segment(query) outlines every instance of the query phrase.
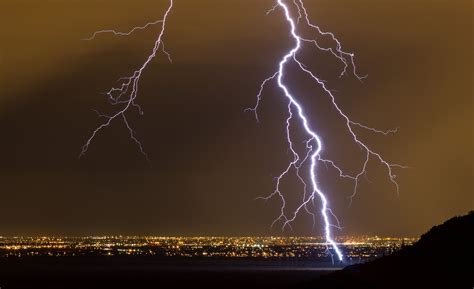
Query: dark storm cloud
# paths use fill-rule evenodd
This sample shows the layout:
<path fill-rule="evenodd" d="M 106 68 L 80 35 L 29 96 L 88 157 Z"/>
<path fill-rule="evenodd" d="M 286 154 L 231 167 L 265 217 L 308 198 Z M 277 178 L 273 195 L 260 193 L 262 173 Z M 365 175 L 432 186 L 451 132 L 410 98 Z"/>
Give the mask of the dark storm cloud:
<path fill-rule="evenodd" d="M 2 192 L 0 234 L 96 234 L 235 235 L 278 234 L 280 230 L 267 228 L 279 209 L 277 200 L 266 203 L 253 201 L 254 197 L 273 190 L 273 177 L 285 164 L 286 151 L 283 126 L 285 105 L 278 90 L 270 87 L 265 93 L 261 111 L 261 124 L 256 124 L 252 115 L 242 111 L 253 103 L 260 81 L 275 71 L 275 63 L 290 44 L 286 27 L 277 14 L 264 16 L 272 1 L 198 1 L 176 2 L 165 37 L 167 48 L 173 55 L 173 64 L 167 63 L 163 57 L 150 66 L 141 82 L 139 100 L 146 113 L 142 118 L 131 112 L 130 119 L 152 160 L 151 166 L 146 162 L 130 139 L 122 123 L 117 122 L 99 135 L 84 158 L 77 159 L 80 147 L 99 121 L 90 108 L 111 109 L 101 94 L 120 77 L 129 74 L 143 59 L 153 43 L 154 30 L 142 32 L 130 39 L 102 36 L 92 42 L 79 41 L 98 29 L 115 27 L 120 30 L 160 17 L 165 4 L 154 1 L 76 2 L 55 1 L 39 4 L 32 1 L 9 1 L 2 22 L 1 66 L 0 123 L 2 138 L 0 145 L 0 177 Z M 338 100 L 347 112 L 357 120 L 384 128 L 401 126 L 399 134 L 387 138 L 360 133 L 387 158 L 413 167 L 398 172 L 401 190 L 399 198 L 377 162 L 371 163 L 368 177 L 371 182 L 364 182 L 351 208 L 347 208 L 350 184 L 337 180 L 322 169 L 321 181 L 348 234 L 415 235 L 454 214 L 463 213 L 473 207 L 472 186 L 472 31 L 469 1 L 389 1 L 382 3 L 368 1 L 320 1 L 307 4 L 313 18 L 325 28 L 336 32 L 348 49 L 356 52 L 359 70 L 370 77 L 362 84 L 349 78 L 337 79 L 339 64 L 307 47 L 302 57 L 338 90 Z M 324 94 L 298 75 L 288 79 L 312 113 L 312 124 L 324 135 L 327 152 L 353 170 L 361 156 L 339 129 L 341 125 L 332 113 Z M 310 234 L 310 219 L 303 216 L 297 224 L 295 234 Z M 289 182 L 290 203 L 299 198 L 299 188 Z"/>

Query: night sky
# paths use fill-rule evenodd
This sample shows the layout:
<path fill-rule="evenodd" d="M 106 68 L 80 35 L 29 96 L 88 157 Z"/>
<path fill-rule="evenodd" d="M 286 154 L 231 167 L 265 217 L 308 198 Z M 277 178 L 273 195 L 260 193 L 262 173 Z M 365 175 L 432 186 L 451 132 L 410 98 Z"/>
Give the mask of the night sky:
<path fill-rule="evenodd" d="M 91 109 L 109 112 L 113 110 L 103 94 L 122 76 L 127 76 L 142 63 L 152 47 L 158 26 L 126 38 L 103 35 L 91 42 L 81 41 L 97 30 L 112 28 L 123 31 L 161 17 L 168 1 L 61 1 L 3 0 L 1 9 L 0 76 L 0 235 L 94 235 L 117 234 L 190 235 L 282 235 L 279 225 L 270 229 L 270 224 L 279 213 L 279 200 L 255 201 L 255 197 L 270 193 L 274 187 L 273 177 L 281 172 L 290 158 L 285 141 L 284 121 L 286 101 L 274 84 L 265 91 L 260 112 L 261 123 L 256 123 L 253 114 L 243 112 L 246 107 L 253 106 L 261 81 L 275 71 L 278 60 L 292 44 L 280 12 L 265 16 L 273 1 L 228 0 L 176 1 L 163 39 L 174 60 L 171 65 L 161 53 L 142 77 L 138 101 L 146 113 L 140 118 L 134 110 L 128 117 L 151 160 L 148 164 L 119 120 L 98 135 L 85 156 L 79 159 L 80 148 L 100 121 Z M 349 75 L 338 79 L 341 64 L 307 44 L 300 57 L 334 89 L 341 107 L 355 120 L 384 129 L 401 127 L 396 135 L 382 136 L 359 131 L 364 140 L 388 160 L 411 167 L 395 171 L 401 189 L 398 196 L 383 167 L 373 160 L 350 209 L 351 183 L 335 177 L 334 172 L 321 167 L 319 180 L 344 228 L 340 234 L 370 234 L 404 236 L 417 236 L 432 226 L 456 214 L 463 214 L 473 208 L 472 2 L 459 0 L 397 0 L 377 1 L 307 0 L 306 5 L 312 19 L 324 29 L 336 33 L 346 49 L 355 53 L 359 72 L 369 77 L 361 83 Z M 321 134 L 326 145 L 325 154 L 354 174 L 365 156 L 351 141 L 324 94 L 302 74 L 290 65 L 291 76 L 286 79 L 308 111 L 312 127 Z M 310 216 L 301 214 L 290 235 L 320 234 L 320 223 L 313 231 Z M 290 181 L 284 185 L 291 207 L 301 198 L 301 188 Z"/>

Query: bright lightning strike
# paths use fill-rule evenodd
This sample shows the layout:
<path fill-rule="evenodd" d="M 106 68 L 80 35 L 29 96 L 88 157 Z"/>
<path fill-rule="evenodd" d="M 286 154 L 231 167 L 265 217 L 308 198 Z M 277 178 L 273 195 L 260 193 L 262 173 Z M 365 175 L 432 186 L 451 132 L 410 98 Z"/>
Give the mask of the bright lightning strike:
<path fill-rule="evenodd" d="M 173 7 L 173 0 L 169 0 L 169 5 L 162 18 L 163 19 L 148 23 L 143 26 L 135 27 L 127 32 L 118 32 L 114 30 L 103 30 L 95 32 L 92 36 L 83 40 L 92 40 L 98 35 L 104 33 L 111 33 L 117 36 L 128 36 L 136 31 L 145 29 L 152 25 L 161 24 L 161 28 L 155 42 L 154 47 L 144 63 L 128 77 L 123 77 L 119 79 L 119 85 L 113 87 L 106 93 L 111 104 L 122 106 L 118 111 L 110 115 L 107 115 L 97 112 L 98 116 L 106 120 L 94 130 L 81 149 L 80 157 L 86 153 L 89 147 L 96 136 L 101 130 L 109 126 L 115 119 L 122 119 L 129 132 L 130 137 L 137 145 L 144 156 L 148 160 L 148 156 L 144 150 L 142 145 L 136 136 L 134 131 L 127 120 L 126 114 L 132 108 L 136 108 L 139 114 L 142 115 L 143 111 L 136 101 L 138 94 L 139 83 L 143 72 L 156 56 L 160 49 L 166 54 L 171 63 L 171 58 L 164 48 L 163 36 L 165 32 L 166 24 L 167 19 Z"/>
<path fill-rule="evenodd" d="M 339 260 L 343 261 L 343 255 L 332 235 L 332 227 L 340 228 L 339 221 L 331 209 L 326 195 L 318 185 L 317 176 L 318 163 L 322 163 L 335 169 L 341 178 L 348 178 L 354 182 L 353 192 L 350 197 L 351 201 L 356 194 L 360 178 L 366 174 L 368 162 L 373 157 L 386 167 L 389 179 L 394 185 L 398 193 L 398 185 L 392 168 L 404 166 L 387 162 L 384 158 L 359 139 L 353 128 L 357 127 L 385 135 L 395 133 L 397 129 L 384 131 L 361 124 L 350 119 L 338 105 L 334 96 L 323 81 L 310 70 L 299 60 L 298 55 L 303 43 L 314 44 L 317 49 L 330 53 L 344 65 L 340 77 L 346 74 L 348 69 L 351 68 L 352 74 L 360 80 L 364 78 L 357 74 L 354 59 L 354 54 L 343 51 L 340 42 L 333 33 L 321 31 L 320 27 L 311 23 L 306 9 L 302 0 L 293 0 L 291 4 L 289 0 L 277 0 L 275 5 L 266 13 L 271 13 L 277 9 L 282 10 L 290 31 L 290 36 L 294 41 L 294 45 L 281 59 L 278 65 L 278 69 L 274 74 L 263 81 L 258 92 L 256 105 L 249 109 L 255 113 L 255 118 L 259 121 L 257 112 L 264 89 L 269 82 L 276 80 L 277 84 L 288 101 L 288 116 L 286 120 L 286 136 L 292 159 L 280 175 L 276 179 L 275 190 L 267 196 L 259 198 L 266 200 L 275 197 L 280 198 L 281 202 L 280 214 L 274 221 L 272 225 L 279 221 L 283 223 L 283 229 L 291 224 L 303 209 L 312 216 L 314 221 L 315 214 L 311 211 L 310 207 L 318 197 L 321 202 L 320 212 L 324 222 L 324 231 L 329 253 L 333 256 L 330 247 L 337 256 Z M 354 175 L 347 174 L 333 161 L 322 157 L 323 145 L 322 138 L 312 129 L 304 110 L 296 96 L 291 93 L 289 87 L 284 80 L 287 65 L 292 61 L 317 84 L 329 98 L 333 106 L 339 115 L 345 122 L 348 131 L 354 142 L 364 151 L 365 159 L 358 173 Z M 303 199 L 298 207 L 293 211 L 291 216 L 287 216 L 285 197 L 280 188 L 281 181 L 289 174 L 292 169 L 304 187 Z M 291 136 L 291 129 L 290 122 L 296 118 L 307 135 L 305 154 L 296 152 Z M 322 36 L 330 37 L 336 47 L 322 47 L 316 39 L 309 39 L 299 35 L 297 28 L 301 22 Z M 310 187 L 300 173 L 301 166 L 308 160 L 310 161 L 309 171 Z M 297 17 L 293 17 L 290 6 L 297 11 Z M 312 188 L 309 192 L 308 187 Z"/>
<path fill-rule="evenodd" d="M 286 136 L 289 148 L 293 157 L 285 169 L 276 179 L 275 191 L 267 196 L 261 198 L 266 200 L 278 196 L 281 200 L 281 209 L 279 217 L 275 219 L 272 225 L 279 221 L 283 221 L 283 228 L 290 226 L 303 209 L 315 219 L 315 214 L 310 208 L 310 204 L 314 209 L 314 202 L 317 197 L 321 202 L 320 212 L 323 218 L 325 237 L 329 248 L 342 260 L 343 255 L 333 237 L 331 228 L 340 228 L 339 220 L 330 208 L 327 198 L 319 186 L 317 180 L 317 164 L 322 163 L 335 169 L 341 178 L 346 178 L 354 181 L 354 187 L 350 198 L 351 202 L 357 191 L 360 178 L 366 174 L 369 160 L 373 158 L 379 161 L 387 170 L 388 176 L 398 192 L 398 186 L 393 168 L 398 167 L 403 168 L 404 166 L 387 162 L 384 158 L 359 139 L 354 131 L 355 127 L 385 135 L 396 133 L 397 129 L 384 131 L 364 125 L 349 118 L 338 105 L 334 96 L 323 81 L 304 65 L 297 57 L 303 43 L 311 44 L 321 51 L 328 52 L 344 65 L 339 77 L 343 77 L 350 68 L 355 77 L 360 80 L 364 78 L 357 74 L 354 59 L 354 54 L 344 51 L 340 42 L 333 33 L 322 31 L 320 27 L 311 23 L 306 9 L 302 0 L 286 0 L 277 0 L 275 4 L 267 13 L 268 15 L 278 9 L 283 10 L 285 19 L 290 29 L 290 36 L 294 41 L 294 45 L 280 60 L 277 71 L 262 82 L 257 97 L 257 101 L 254 107 L 249 109 L 255 113 L 255 118 L 259 121 L 257 112 L 264 89 L 271 81 L 276 81 L 288 101 L 288 116 L 286 120 Z M 284 81 L 285 69 L 289 62 L 293 62 L 321 88 L 329 98 L 333 106 L 341 118 L 345 121 L 347 129 L 353 140 L 364 151 L 365 159 L 359 172 L 354 175 L 346 174 L 334 161 L 322 157 L 323 149 L 322 138 L 311 128 L 303 107 Z M 97 31 L 90 37 L 83 40 L 94 40 L 99 34 L 110 33 L 116 36 L 128 36 L 137 31 L 145 29 L 153 25 L 161 24 L 161 28 L 152 50 L 143 64 L 129 76 L 120 78 L 119 85 L 113 87 L 106 93 L 112 105 L 122 106 L 114 114 L 108 115 L 97 112 L 97 115 L 106 120 L 95 129 L 82 147 L 80 156 L 84 155 L 98 133 L 111 124 L 113 120 L 121 118 L 128 130 L 131 138 L 137 145 L 144 156 L 148 159 L 141 143 L 136 136 L 127 119 L 126 115 L 132 108 L 136 108 L 139 114 L 144 114 L 141 108 L 136 102 L 141 75 L 160 50 L 166 55 L 171 63 L 171 58 L 164 48 L 163 36 L 165 32 L 167 19 L 173 7 L 173 0 L 169 0 L 169 5 L 162 18 L 144 25 L 135 27 L 127 32 L 120 32 L 113 30 L 103 30 Z M 280 189 L 280 182 L 289 174 L 291 170 L 295 171 L 296 176 L 303 185 L 303 198 L 299 206 L 293 212 L 289 218 L 285 212 L 286 204 L 285 198 Z M 298 153 L 293 144 L 290 124 L 293 119 L 297 119 L 307 135 L 306 143 L 306 150 L 304 154 Z M 298 34 L 297 28 L 300 22 L 312 29 L 322 36 L 328 37 L 334 42 L 334 47 L 324 47 L 315 39 L 308 39 Z M 310 163 L 308 174 L 310 179 L 310 187 L 300 173 L 300 169 L 309 159 Z M 297 11 L 297 17 L 293 17 L 290 6 Z"/>

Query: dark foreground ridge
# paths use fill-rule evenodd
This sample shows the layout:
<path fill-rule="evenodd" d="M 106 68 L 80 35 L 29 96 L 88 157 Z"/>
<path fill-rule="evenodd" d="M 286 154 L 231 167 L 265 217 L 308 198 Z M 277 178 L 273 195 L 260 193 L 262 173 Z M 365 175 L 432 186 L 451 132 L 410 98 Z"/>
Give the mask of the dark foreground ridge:
<path fill-rule="evenodd" d="M 180 288 L 193 289 L 264 289 L 268 288 L 277 289 L 298 288 L 302 282 L 309 281 L 322 274 L 326 274 L 332 268 L 318 269 L 305 269 L 305 264 L 294 260 L 271 261 L 267 260 L 240 259 L 224 260 L 186 258 L 188 259 L 177 258 L 129 257 L 117 256 L 113 257 L 95 256 L 86 256 L 82 257 L 69 257 L 53 258 L 39 257 L 5 260 L 0 262 L 0 289 L 35 289 L 39 288 L 56 289 L 115 289 L 119 288 L 134 289 L 153 289 L 157 288 L 170 289 Z"/>
<path fill-rule="evenodd" d="M 474 210 L 464 216 L 452 218 L 441 225 L 436 226 L 421 236 L 420 240 L 411 246 L 405 247 L 391 255 L 383 257 L 367 263 L 349 266 L 339 271 L 322 276 L 317 280 L 304 284 L 302 288 L 327 289 L 343 289 L 347 288 L 360 289 L 367 289 L 416 288 L 444 288 L 449 289 L 463 288 L 470 289 L 474 288 Z"/>

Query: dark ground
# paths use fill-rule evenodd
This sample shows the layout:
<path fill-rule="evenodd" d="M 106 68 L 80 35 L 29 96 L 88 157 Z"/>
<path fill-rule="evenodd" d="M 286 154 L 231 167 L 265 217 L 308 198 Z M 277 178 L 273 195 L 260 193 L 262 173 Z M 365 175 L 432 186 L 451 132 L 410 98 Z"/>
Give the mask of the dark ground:
<path fill-rule="evenodd" d="M 337 289 L 349 288 L 354 289 L 371 289 L 382 288 L 386 289 L 405 288 L 441 288 L 452 289 L 463 288 L 470 289 L 474 288 L 474 210 L 464 216 L 452 218 L 441 225 L 436 226 L 421 236 L 420 240 L 411 246 L 403 248 L 389 256 L 383 257 L 367 263 L 348 266 L 341 270 L 327 275 L 305 284 L 304 288 Z"/>
<path fill-rule="evenodd" d="M 244 260 L 218 260 L 192 259 L 172 260 L 154 259 L 150 257 L 69 257 L 65 258 L 43 257 L 26 258 L 5 260 L 0 261 L 0 285 L 1 289 L 35 288 L 159 288 L 294 288 L 305 282 L 312 280 L 322 274 L 328 274 L 327 269 L 319 270 L 311 264 L 305 262 L 265 260 L 258 261 Z"/>

